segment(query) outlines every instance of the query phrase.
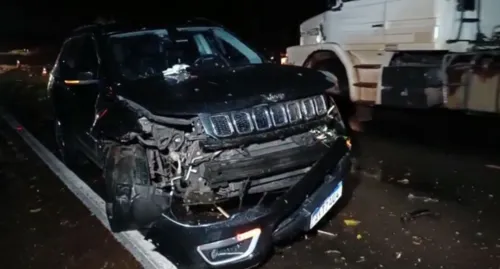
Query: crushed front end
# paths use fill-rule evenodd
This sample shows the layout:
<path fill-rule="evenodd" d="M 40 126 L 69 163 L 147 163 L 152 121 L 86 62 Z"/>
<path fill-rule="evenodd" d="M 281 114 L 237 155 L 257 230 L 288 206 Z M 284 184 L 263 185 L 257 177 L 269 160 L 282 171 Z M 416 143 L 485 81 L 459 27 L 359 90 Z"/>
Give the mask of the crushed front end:
<path fill-rule="evenodd" d="M 339 199 L 342 194 L 342 182 L 350 168 L 350 143 L 334 101 L 324 94 L 300 99 L 269 103 L 239 110 L 210 114 L 204 113 L 193 119 L 192 130 L 176 130 L 144 121 L 142 130 L 149 130 L 152 142 L 142 141 L 151 145 L 163 145 L 147 152 L 151 175 L 155 175 L 156 187 L 161 188 L 169 195 L 169 204 L 149 231 L 149 235 L 158 243 L 159 250 L 182 267 L 196 268 L 236 266 L 246 268 L 259 264 L 271 250 L 273 243 L 314 227 Z M 264 203 L 266 196 L 272 198 Z"/>

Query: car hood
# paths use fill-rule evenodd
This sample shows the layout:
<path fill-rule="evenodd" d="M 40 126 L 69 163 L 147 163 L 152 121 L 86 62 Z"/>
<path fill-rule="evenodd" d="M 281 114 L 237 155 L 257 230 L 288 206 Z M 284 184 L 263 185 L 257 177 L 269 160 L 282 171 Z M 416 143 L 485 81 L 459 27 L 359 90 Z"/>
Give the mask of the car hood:
<path fill-rule="evenodd" d="M 174 115 L 194 115 L 200 113 L 215 113 L 240 109 L 264 103 L 272 103 L 265 96 L 270 95 L 278 96 L 279 101 L 291 100 L 322 93 L 327 89 L 334 86 L 333 82 L 324 74 L 315 70 L 301 67 L 270 64 L 260 64 L 224 69 L 216 69 L 198 74 L 194 77 L 178 83 L 169 83 L 162 77 L 153 77 L 120 83 L 117 91 L 119 95 L 140 105 L 154 114 L 163 116 Z"/>

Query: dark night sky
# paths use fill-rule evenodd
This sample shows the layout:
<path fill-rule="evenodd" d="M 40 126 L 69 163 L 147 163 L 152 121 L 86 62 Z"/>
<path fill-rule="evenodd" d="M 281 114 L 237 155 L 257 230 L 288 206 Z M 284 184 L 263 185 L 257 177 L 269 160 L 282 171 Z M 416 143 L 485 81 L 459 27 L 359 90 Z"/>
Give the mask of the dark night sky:
<path fill-rule="evenodd" d="M 54 2 L 49 0 L 23 4 L 18 2 L 14 5 L 3 4 L 0 8 L 0 41 L 3 46 L 14 43 L 18 46 L 46 43 L 59 43 L 61 38 L 77 26 L 91 22 L 98 16 L 113 16 L 116 20 L 129 21 L 133 20 L 146 22 L 150 21 L 161 22 L 173 17 L 185 17 L 202 16 L 220 22 L 246 40 L 260 46 L 281 48 L 298 43 L 298 29 L 301 21 L 322 11 L 325 0 L 311 0 L 306 2 L 275 0 L 259 0 L 237 1 L 207 0 L 155 1 L 120 1 L 121 5 L 111 3 L 87 1 L 62 1 Z"/>

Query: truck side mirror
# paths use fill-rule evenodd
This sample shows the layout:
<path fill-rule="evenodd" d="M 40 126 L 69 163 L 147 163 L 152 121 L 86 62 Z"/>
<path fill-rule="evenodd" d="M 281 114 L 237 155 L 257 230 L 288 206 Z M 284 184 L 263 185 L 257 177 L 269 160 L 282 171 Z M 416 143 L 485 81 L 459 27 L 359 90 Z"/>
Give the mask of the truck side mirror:
<path fill-rule="evenodd" d="M 342 0 L 329 0 L 325 1 L 327 2 L 327 8 L 330 10 L 339 10 L 342 6 L 343 3 Z"/>
<path fill-rule="evenodd" d="M 457 11 L 474 11 L 476 8 L 476 0 L 457 0 Z"/>

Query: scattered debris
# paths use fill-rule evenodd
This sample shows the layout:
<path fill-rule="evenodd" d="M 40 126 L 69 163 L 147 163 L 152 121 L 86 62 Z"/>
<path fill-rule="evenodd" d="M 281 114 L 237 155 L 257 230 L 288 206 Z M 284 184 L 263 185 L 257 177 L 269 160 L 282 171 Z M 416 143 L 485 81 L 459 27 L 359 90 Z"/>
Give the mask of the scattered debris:
<path fill-rule="evenodd" d="M 345 257 L 341 257 L 339 258 L 335 258 L 334 261 L 336 264 L 340 264 L 341 263 L 346 265 L 346 259 Z"/>
<path fill-rule="evenodd" d="M 408 199 L 412 201 L 416 200 L 423 201 L 425 203 L 436 203 L 440 201 L 437 199 L 424 196 L 417 196 L 411 193 L 408 194 Z"/>
<path fill-rule="evenodd" d="M 99 269 L 104 269 L 108 267 L 108 262 L 106 261 L 102 267 Z"/>
<path fill-rule="evenodd" d="M 31 208 L 30 213 L 37 213 L 41 211 L 43 209 L 39 208 L 34 208 L 36 209 L 32 209 Z"/>
<path fill-rule="evenodd" d="M 357 259 L 356 263 L 361 263 L 366 261 L 364 256 L 360 256 L 358 260 Z"/>
<path fill-rule="evenodd" d="M 420 209 L 410 212 L 406 212 L 401 215 L 401 219 L 400 217 L 402 223 L 405 224 L 416 219 L 417 218 L 424 216 L 428 216 L 436 218 L 440 216 L 440 214 L 435 212 L 433 212 L 427 209 Z"/>
<path fill-rule="evenodd" d="M 327 235 L 333 237 L 337 237 L 338 235 L 336 234 L 321 230 L 316 231 L 320 234 Z"/>
<path fill-rule="evenodd" d="M 324 252 L 327 254 L 334 254 L 339 255 L 342 253 L 338 250 L 328 250 Z"/>
<path fill-rule="evenodd" d="M 484 166 L 487 168 L 493 169 L 500 170 L 500 165 L 489 164 Z"/>
<path fill-rule="evenodd" d="M 397 252 L 395 253 L 396 259 L 400 259 L 402 255 L 402 252 Z"/>
<path fill-rule="evenodd" d="M 396 181 L 401 184 L 406 185 L 410 183 L 411 182 L 407 179 L 406 178 Z"/>
<path fill-rule="evenodd" d="M 190 66 L 185 64 L 176 64 L 169 68 L 163 72 L 164 77 L 168 82 L 175 83 L 173 84 L 178 83 L 190 78 L 190 74 L 187 70 L 191 67 Z"/>
<path fill-rule="evenodd" d="M 355 166 L 352 166 L 353 171 L 351 172 L 357 172 L 362 176 L 368 178 L 372 178 L 378 180 L 379 180 L 383 177 L 381 176 L 382 170 L 378 169 L 369 169 L 367 170 L 359 168 Z"/>
<path fill-rule="evenodd" d="M 423 239 L 421 237 L 417 236 L 412 236 L 412 243 L 415 245 L 421 245 L 423 241 Z"/>
<path fill-rule="evenodd" d="M 224 209 L 219 206 L 215 205 L 216 208 L 224 217 L 229 218 L 230 218 L 230 216 Z"/>
<path fill-rule="evenodd" d="M 361 222 L 357 220 L 353 219 L 345 219 L 344 222 L 345 225 L 351 227 L 359 225 Z"/>

